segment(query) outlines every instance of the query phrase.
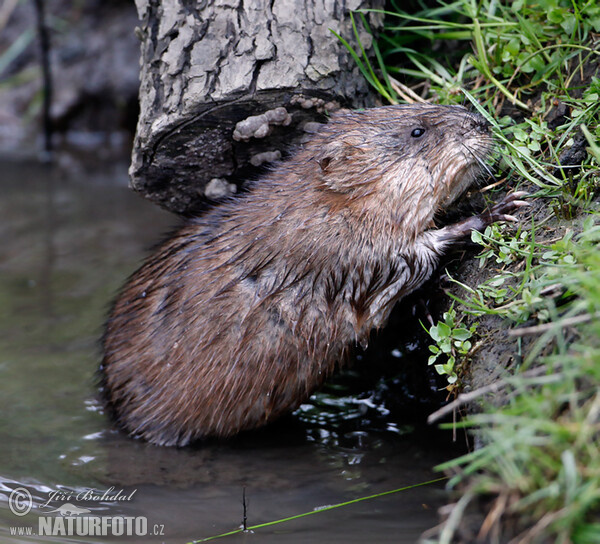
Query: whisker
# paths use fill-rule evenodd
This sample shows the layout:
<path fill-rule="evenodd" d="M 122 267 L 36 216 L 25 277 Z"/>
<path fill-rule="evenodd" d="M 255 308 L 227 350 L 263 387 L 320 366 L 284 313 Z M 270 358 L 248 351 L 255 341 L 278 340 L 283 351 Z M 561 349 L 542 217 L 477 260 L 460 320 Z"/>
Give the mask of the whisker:
<path fill-rule="evenodd" d="M 482 169 L 485 172 L 491 177 L 495 177 L 490 167 L 482 157 L 476 152 L 477 150 L 472 149 L 461 142 L 461 146 L 470 154 L 475 161 Z"/>

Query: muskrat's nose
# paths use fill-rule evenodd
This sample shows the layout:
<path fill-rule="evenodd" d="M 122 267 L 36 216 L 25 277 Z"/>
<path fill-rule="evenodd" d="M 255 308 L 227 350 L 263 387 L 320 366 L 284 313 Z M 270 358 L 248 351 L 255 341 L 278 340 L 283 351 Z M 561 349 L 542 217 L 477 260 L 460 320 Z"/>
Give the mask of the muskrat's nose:
<path fill-rule="evenodd" d="M 484 117 L 480 114 L 471 112 L 470 116 L 473 122 L 473 126 L 480 132 L 484 133 L 488 132 L 490 127 L 491 127 L 491 123 Z"/>

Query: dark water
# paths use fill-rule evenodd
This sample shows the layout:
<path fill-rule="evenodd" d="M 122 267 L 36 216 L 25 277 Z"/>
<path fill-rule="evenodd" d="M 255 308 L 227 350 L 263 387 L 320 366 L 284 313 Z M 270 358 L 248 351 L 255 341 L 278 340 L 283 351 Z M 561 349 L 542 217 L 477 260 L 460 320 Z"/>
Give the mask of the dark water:
<path fill-rule="evenodd" d="M 447 438 L 402 432 L 406 428 L 372 397 L 359 400 L 320 394 L 298 414 L 267 430 L 239 437 L 234 441 L 184 449 L 158 448 L 128 438 L 113 429 L 95 398 L 94 372 L 99 362 L 98 342 L 106 310 L 116 290 L 152 245 L 177 221 L 127 189 L 126 162 L 104 165 L 101 170 L 75 163 L 67 171 L 38 164 L 1 162 L 0 171 L 0 542 L 150 542 L 183 543 L 236 529 L 243 519 L 242 494 L 245 487 L 248 525 L 258 524 L 440 477 L 431 467 L 453 456 Z M 444 500 L 441 483 L 405 491 L 223 539 L 218 542 L 416 542 L 421 532 L 437 523 L 436 509 Z M 57 515 L 49 512 L 67 504 L 89 509 L 87 516 L 104 517 L 122 516 L 147 519 L 147 536 L 13 536 L 10 531 L 23 526 L 38 532 L 40 519 Z M 19 517 L 9 509 L 9 496 L 18 487 L 33 496 L 33 510 Z M 114 496 L 92 502 L 106 492 Z M 15 502 L 17 511 L 28 503 Z"/>

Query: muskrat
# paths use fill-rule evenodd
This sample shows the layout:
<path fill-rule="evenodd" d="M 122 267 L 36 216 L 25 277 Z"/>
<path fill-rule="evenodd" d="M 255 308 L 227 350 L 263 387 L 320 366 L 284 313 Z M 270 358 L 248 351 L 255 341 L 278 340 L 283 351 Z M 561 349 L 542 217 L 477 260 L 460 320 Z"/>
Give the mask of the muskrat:
<path fill-rule="evenodd" d="M 486 120 L 460 106 L 420 105 L 389 106 L 338 113 L 286 161 L 280 163 L 243 193 L 186 222 L 131 277 L 118 298 L 106 326 L 101 377 L 104 396 L 118 423 L 131 434 L 156 444 L 182 446 L 202 437 L 224 437 L 263 425 L 294 409 L 324 382 L 354 343 L 365 343 L 372 329 L 384 326 L 394 303 L 421 285 L 432 273 L 443 253 L 456 242 L 498 220 L 515 220 L 506 214 L 524 204 L 521 193 L 514 193 L 484 213 L 436 230 L 433 216 L 458 198 L 482 174 L 493 145 Z"/>

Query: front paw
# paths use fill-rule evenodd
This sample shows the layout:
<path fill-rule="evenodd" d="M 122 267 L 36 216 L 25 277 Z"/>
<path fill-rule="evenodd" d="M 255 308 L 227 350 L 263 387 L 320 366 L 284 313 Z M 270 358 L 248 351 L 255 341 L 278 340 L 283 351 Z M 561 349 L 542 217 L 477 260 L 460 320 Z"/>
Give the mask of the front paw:
<path fill-rule="evenodd" d="M 530 195 L 524 191 L 517 191 L 506 196 L 503 200 L 496 204 L 490 209 L 485 211 L 478 216 L 482 221 L 484 225 L 484 228 L 498 221 L 507 221 L 516 222 L 519 220 L 510 213 L 515 211 L 522 207 L 526 207 L 531 205 L 526 201 L 521 199 Z"/>
<path fill-rule="evenodd" d="M 473 230 L 483 232 L 487 226 L 499 221 L 517 221 L 517 219 L 509 213 L 523 207 L 531 205 L 522 199 L 529 194 L 523 191 L 518 191 L 508 195 L 501 201 L 479 215 L 468 218 L 458 223 L 445 228 L 440 231 L 440 239 L 447 242 L 457 241 L 470 235 Z"/>

